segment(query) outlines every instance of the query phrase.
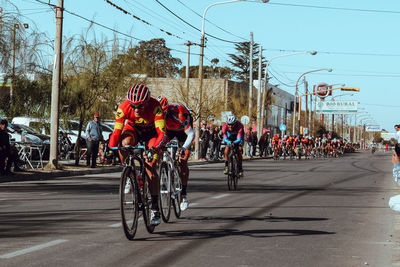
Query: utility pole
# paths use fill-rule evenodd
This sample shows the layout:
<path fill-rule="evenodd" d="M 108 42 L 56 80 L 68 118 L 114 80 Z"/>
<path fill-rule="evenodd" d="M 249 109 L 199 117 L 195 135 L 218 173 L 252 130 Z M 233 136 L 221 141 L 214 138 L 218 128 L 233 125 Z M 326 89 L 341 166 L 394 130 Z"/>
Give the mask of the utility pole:
<path fill-rule="evenodd" d="M 199 81 L 198 104 L 198 117 L 196 125 L 195 142 L 195 159 L 199 159 L 200 157 L 200 148 L 199 143 L 200 129 L 201 119 L 202 101 L 202 97 L 203 77 L 203 59 L 204 55 L 205 37 L 204 31 L 203 29 L 201 36 L 200 50 L 199 69 L 199 77 L 198 75 Z"/>
<path fill-rule="evenodd" d="M 190 46 L 194 44 L 189 41 L 183 45 L 186 45 L 187 47 L 187 56 L 186 73 L 186 95 L 187 101 L 189 98 L 189 78 L 190 72 L 189 74 L 190 66 Z"/>
<path fill-rule="evenodd" d="M 62 40 L 63 11 L 63 0 L 58 0 L 58 5 L 56 8 L 56 31 L 54 45 L 54 56 L 53 69 L 52 84 L 51 107 L 51 126 L 50 153 L 49 162 L 45 168 L 54 169 L 58 168 L 58 154 L 57 156 L 58 148 L 58 140 L 59 118 L 59 100 L 60 80 L 61 76 Z"/>
<path fill-rule="evenodd" d="M 313 94 L 311 94 L 310 97 L 310 105 L 309 116 L 308 121 L 309 135 L 312 136 L 313 136 L 313 132 L 311 130 L 313 111 L 312 102 L 313 102 L 312 98 L 313 100 Z"/>
<path fill-rule="evenodd" d="M 253 32 L 250 32 L 250 53 L 249 78 L 249 96 L 248 94 L 249 100 L 249 109 L 248 111 L 249 117 L 251 120 L 252 114 L 252 110 L 253 92 Z"/>
<path fill-rule="evenodd" d="M 262 128 L 261 115 L 261 104 L 262 86 L 262 46 L 260 46 L 259 53 L 259 60 L 258 79 L 259 85 L 257 97 L 257 136 L 258 140 L 260 139 L 261 135 Z"/>
<path fill-rule="evenodd" d="M 13 27 L 13 39 L 12 37 L 13 45 L 12 62 L 12 70 L 11 77 L 10 94 L 10 104 L 14 103 L 13 102 L 13 87 L 15 75 L 15 66 L 16 48 L 16 29 L 20 28 L 18 24 L 14 24 Z"/>
<path fill-rule="evenodd" d="M 308 123 L 308 94 L 307 96 L 308 92 L 308 82 L 306 81 L 306 77 L 304 77 L 304 81 L 305 95 L 306 93 L 305 98 L 305 119 L 304 126 L 307 127 Z M 308 127 L 308 131 L 310 130 Z"/>

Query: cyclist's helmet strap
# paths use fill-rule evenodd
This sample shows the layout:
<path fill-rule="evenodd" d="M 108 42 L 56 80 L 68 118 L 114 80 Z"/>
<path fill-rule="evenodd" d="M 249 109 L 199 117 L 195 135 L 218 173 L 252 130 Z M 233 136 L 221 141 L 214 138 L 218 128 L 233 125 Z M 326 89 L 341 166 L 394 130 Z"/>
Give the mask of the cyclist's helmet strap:
<path fill-rule="evenodd" d="M 138 105 L 146 103 L 150 98 L 150 91 L 148 87 L 147 87 L 143 84 L 137 84 L 128 89 L 127 98 L 131 103 L 132 104 Z"/>

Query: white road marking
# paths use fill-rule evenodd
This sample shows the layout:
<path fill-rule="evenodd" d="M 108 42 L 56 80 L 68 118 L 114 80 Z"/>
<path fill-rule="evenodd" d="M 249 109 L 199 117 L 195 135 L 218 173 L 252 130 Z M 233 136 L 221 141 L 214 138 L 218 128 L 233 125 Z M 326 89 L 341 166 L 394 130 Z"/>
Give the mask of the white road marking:
<path fill-rule="evenodd" d="M 122 226 L 122 225 L 121 221 L 120 223 L 117 223 L 107 226 L 113 228 L 117 228 Z M 129 220 L 131 221 L 128 221 L 128 224 L 132 224 L 133 220 Z M 138 220 L 138 221 L 142 221 L 143 219 L 141 216 Z"/>
<path fill-rule="evenodd" d="M 218 195 L 211 198 L 215 199 L 219 199 L 230 195 L 228 194 L 221 194 L 223 195 Z"/>
<path fill-rule="evenodd" d="M 0 201 L 3 201 L 8 199 L 0 199 Z"/>
<path fill-rule="evenodd" d="M 193 207 L 194 206 L 199 205 L 199 203 L 189 203 L 189 207 Z"/>
<path fill-rule="evenodd" d="M 0 256 L 1 259 L 7 259 L 11 258 L 25 254 L 35 251 L 45 248 L 63 243 L 68 241 L 69 240 L 59 239 L 50 242 L 24 249 L 20 250 L 14 252 L 1 255 Z"/>

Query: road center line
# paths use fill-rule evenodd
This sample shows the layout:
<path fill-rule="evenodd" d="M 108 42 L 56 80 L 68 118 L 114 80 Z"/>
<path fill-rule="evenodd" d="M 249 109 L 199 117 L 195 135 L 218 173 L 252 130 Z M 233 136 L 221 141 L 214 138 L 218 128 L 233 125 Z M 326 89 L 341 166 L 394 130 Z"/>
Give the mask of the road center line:
<path fill-rule="evenodd" d="M 69 240 L 59 239 L 50 242 L 24 249 L 9 253 L 1 255 L 0 256 L 1 259 L 7 259 L 11 258 L 25 254 L 35 251 L 45 248 L 63 243 L 68 241 Z"/>
<path fill-rule="evenodd" d="M 214 199 L 219 199 L 230 195 L 228 194 L 223 194 L 219 195 L 212 197 Z"/>

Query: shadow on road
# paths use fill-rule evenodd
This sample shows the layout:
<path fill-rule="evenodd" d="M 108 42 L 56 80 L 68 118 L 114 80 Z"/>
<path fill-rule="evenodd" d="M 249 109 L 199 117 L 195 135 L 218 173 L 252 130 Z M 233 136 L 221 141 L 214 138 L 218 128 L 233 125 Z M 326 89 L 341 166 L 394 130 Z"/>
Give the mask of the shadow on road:
<path fill-rule="evenodd" d="M 275 229 L 277 230 L 269 229 L 249 230 L 223 229 L 215 229 L 199 230 L 194 230 L 170 231 L 158 232 L 156 233 L 158 236 L 153 235 L 152 237 L 135 239 L 135 240 L 140 241 L 161 241 L 184 240 L 190 240 L 209 239 L 225 237 L 230 236 L 244 236 L 256 238 L 267 238 L 276 237 L 293 236 L 316 235 L 324 235 L 337 234 L 334 232 L 318 231 L 314 230 L 310 230 L 284 229 Z"/>

